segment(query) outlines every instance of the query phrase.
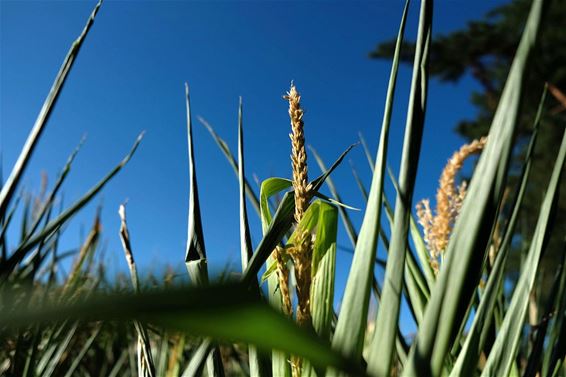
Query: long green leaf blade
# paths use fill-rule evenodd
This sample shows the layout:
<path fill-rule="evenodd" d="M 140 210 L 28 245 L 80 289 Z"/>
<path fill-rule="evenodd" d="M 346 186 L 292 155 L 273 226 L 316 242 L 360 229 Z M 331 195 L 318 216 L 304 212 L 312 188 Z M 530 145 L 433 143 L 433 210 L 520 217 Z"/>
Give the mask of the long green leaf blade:
<path fill-rule="evenodd" d="M 227 144 L 215 131 L 213 127 L 202 117 L 197 117 L 200 123 L 205 126 L 205 127 L 210 134 L 217 145 L 222 152 L 233 169 L 236 175 L 238 176 L 238 165 L 235 158 Z M 253 206 L 258 215 L 261 215 L 259 201 L 256 195 L 250 185 L 246 178 L 245 181 L 245 188 L 246 194 Z"/>
<path fill-rule="evenodd" d="M 252 258 L 253 251 L 247 213 L 245 186 L 244 140 L 243 133 L 243 107 L 242 98 L 240 97 L 238 117 L 238 167 L 239 189 L 240 217 L 240 243 L 242 271 L 246 269 L 248 262 Z M 254 346 L 249 346 L 248 351 L 249 365 L 251 377 L 261 377 L 266 375 L 267 362 L 261 358 Z M 256 284 L 254 288 L 258 296 L 260 295 L 259 286 Z"/>
<path fill-rule="evenodd" d="M 517 284 L 500 330 L 490 353 L 486 364 L 482 372 L 482 376 L 508 376 L 517 351 L 529 301 L 529 296 L 533 286 L 541 256 L 549 237 L 551 229 L 550 223 L 558 197 L 558 189 L 566 157 L 566 133 L 565 131 L 559 152 L 541 209 L 526 261 Z"/>
<path fill-rule="evenodd" d="M 190 183 L 187 245 L 185 257 L 185 263 L 189 274 L 193 282 L 197 285 L 204 285 L 208 284 L 208 272 L 206 255 L 200 210 L 200 203 L 199 199 L 194 154 L 191 112 L 189 86 L 185 83 L 186 114 L 187 120 L 187 134 L 189 165 L 189 179 Z M 220 354 L 219 348 L 214 346 L 207 361 L 207 369 L 210 376 L 224 376 L 224 370 Z"/>
<path fill-rule="evenodd" d="M 397 72 L 399 62 L 398 58 L 393 61 L 387 94 L 378 152 L 376 158 L 376 166 L 371 185 L 368 203 L 355 249 L 354 256 L 347 283 L 332 343 L 333 347 L 343 354 L 356 359 L 360 359 L 367 325 L 367 313 L 370 295 L 370 289 L 373 278 L 374 263 L 377 250 L 378 230 L 380 226 L 381 204 L 381 198 L 383 190 L 385 161 L 387 153 L 387 145 L 391 114 L 394 96 Z M 402 40 L 408 7 L 408 1 L 404 9 L 400 27 L 398 40 Z"/>
<path fill-rule="evenodd" d="M 137 320 L 158 325 L 168 329 L 182 331 L 193 336 L 203 336 L 230 342 L 239 341 L 256 345 L 260 350 L 267 351 L 274 349 L 309 359 L 314 366 L 323 368 L 329 365 L 357 377 L 366 375 L 357 364 L 333 351 L 328 343 L 317 337 L 313 332 L 298 326 L 290 319 L 277 312 L 250 293 L 247 286 L 235 283 L 227 285 L 180 288 L 142 292 L 136 295 L 129 294 L 95 295 L 87 299 L 70 304 L 56 304 L 34 307 L 13 305 L 0 316 L 0 327 L 14 329 L 40 323 L 66 320 L 96 321 L 100 320 L 125 321 Z"/>
<path fill-rule="evenodd" d="M 84 41 L 92 25 L 102 3 L 102 0 L 100 0 L 97 4 L 89 17 L 85 26 L 78 38 L 72 44 L 66 56 L 40 112 L 19 156 L 7 180 L 0 191 L 0 214 L 5 213 L 15 190 L 37 144 L 59 96 L 69 73 Z"/>
<path fill-rule="evenodd" d="M 130 151 L 115 168 L 111 171 L 86 193 L 83 197 L 79 199 L 57 217 L 46 224 L 37 235 L 32 237 L 18 247 L 13 253 L 7 261 L 0 266 L 0 276 L 5 275 L 5 273 L 12 270 L 25 256 L 28 252 L 40 243 L 44 242 L 66 223 L 71 217 L 92 200 L 102 189 L 129 161 L 137 149 L 143 137 L 143 133 L 138 136 Z"/>
<path fill-rule="evenodd" d="M 450 375 L 452 377 L 457 377 L 473 371 L 477 365 L 493 316 L 493 311 L 495 307 L 498 296 L 498 292 L 502 283 L 505 264 L 510 250 L 511 242 L 515 229 L 519 213 L 526 190 L 532 164 L 532 159 L 537 139 L 543 107 L 546 96 L 546 89 L 542 95 L 534 124 L 534 130 L 528 147 L 525 156 L 525 161 L 520 176 L 520 183 L 512 205 L 513 209 L 494 263 L 481 299 L 465 341 Z"/>

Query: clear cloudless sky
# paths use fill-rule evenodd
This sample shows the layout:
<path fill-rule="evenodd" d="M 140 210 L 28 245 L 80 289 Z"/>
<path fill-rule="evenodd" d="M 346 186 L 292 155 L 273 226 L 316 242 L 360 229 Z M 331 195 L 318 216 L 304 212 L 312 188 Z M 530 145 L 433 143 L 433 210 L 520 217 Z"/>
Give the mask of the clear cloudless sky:
<path fill-rule="evenodd" d="M 97 206 L 102 204 L 103 237 L 110 274 L 126 269 L 118 235 L 118 205 L 128 198 L 128 218 L 135 256 L 141 272 L 162 272 L 167 264 L 182 272 L 186 238 L 188 198 L 188 175 L 184 91 L 185 80 L 191 88 L 197 170 L 206 243 L 211 269 L 218 272 L 228 266 L 239 271 L 238 185 L 233 172 L 205 129 L 196 120 L 196 114 L 206 118 L 235 151 L 238 96 L 243 96 L 247 172 L 252 183 L 252 173 L 262 180 L 271 176 L 290 177 L 287 103 L 281 98 L 293 79 L 302 95 L 307 140 L 329 165 L 347 146 L 357 141 L 361 131 L 375 154 L 379 134 L 391 62 L 367 58 L 376 43 L 396 37 L 404 2 L 398 0 L 337 2 L 258 2 L 105 1 L 78 57 L 22 183 L 26 189 L 37 194 L 42 170 L 48 174 L 51 183 L 84 133 L 88 138 L 77 158 L 64 190 L 64 202 L 69 205 L 112 168 L 127 152 L 138 134 L 145 129 L 146 135 L 133 160 L 67 228 L 62 245 L 75 248 L 91 224 Z M 32 126 L 63 59 L 94 6 L 95 1 L 0 1 L 0 146 L 5 177 L 10 171 Z M 476 84 L 467 76 L 455 85 L 430 81 L 428 108 L 415 199 L 434 196 L 438 176 L 450 154 L 464 142 L 453 130 L 458 120 L 475 115 L 468 99 Z M 435 1 L 434 34 L 447 33 L 462 27 L 504 1 Z M 401 66 L 390 140 L 389 163 L 396 172 L 399 166 L 411 72 L 410 66 Z M 332 175 L 345 202 L 353 207 L 365 208 L 347 161 Z M 355 148 L 349 156 L 369 188 L 370 172 L 361 147 Z M 337 283 L 340 292 L 345 282 L 352 255 L 339 250 Z M 412 3 L 406 34 L 411 41 L 416 38 L 419 2 Z M 249 212 L 255 246 L 261 237 L 258 218 L 250 205 Z M 363 211 L 350 213 L 357 227 L 362 221 Z M 350 247 L 344 231 L 340 228 L 339 245 Z M 311 157 L 310 177 L 321 173 Z"/>

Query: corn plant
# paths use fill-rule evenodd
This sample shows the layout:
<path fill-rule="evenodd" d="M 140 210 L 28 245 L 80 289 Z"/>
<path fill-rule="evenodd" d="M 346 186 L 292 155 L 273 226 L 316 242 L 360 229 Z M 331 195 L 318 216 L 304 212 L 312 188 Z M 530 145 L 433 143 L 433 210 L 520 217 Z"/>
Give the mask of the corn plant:
<path fill-rule="evenodd" d="M 306 144 L 308 129 L 299 92 L 293 82 L 287 94 L 291 132 L 291 179 L 272 177 L 261 182 L 258 196 L 246 177 L 244 162 L 244 116 L 241 98 L 237 120 L 238 144 L 236 156 L 208 122 L 201 120 L 235 171 L 239 183 L 241 266 L 241 277 L 218 283 L 208 274 L 204 232 L 202 228 L 189 89 L 185 88 L 190 182 L 187 245 L 184 260 L 192 286 L 151 289 L 140 289 L 124 207 L 120 208 L 121 225 L 120 234 L 132 280 L 133 292 L 104 293 L 82 288 L 80 275 L 71 274 L 62 287 L 45 285 L 41 300 L 30 300 L 19 287 L 42 262 L 46 247 L 56 236 L 59 229 L 121 169 L 133 152 L 86 196 L 52 220 L 37 215 L 15 250 L 8 251 L 4 242 L 0 275 L 2 290 L 0 329 L 11 337 L 33 334 L 34 349 L 46 356 L 38 361 L 32 353 L 17 349 L 5 357 L 11 365 L 21 364 L 28 375 L 53 373 L 79 327 L 96 320 L 132 323 L 136 333 L 127 338 L 137 346 L 130 369 L 140 376 L 167 375 L 199 375 L 220 376 L 233 373 L 222 356 L 225 345 L 246 344 L 247 366 L 239 371 L 253 376 L 509 376 L 564 376 L 566 329 L 566 275 L 564 259 L 557 267 L 548 307 L 542 308 L 536 328 L 524 325 L 540 260 L 550 236 L 564 230 L 553 229 L 553 211 L 566 157 L 566 134 L 555 161 L 532 239 L 526 240 L 525 261 L 508 301 L 504 291 L 504 271 L 529 178 L 534 148 L 545 107 L 546 87 L 542 94 L 518 186 L 508 190 L 507 179 L 525 77 L 540 28 L 544 25 L 545 0 L 534 1 L 488 136 L 457 150 L 442 174 L 434 211 L 427 200 L 419 202 L 414 216 L 413 196 L 426 113 L 428 90 L 428 68 L 434 1 L 422 0 L 399 175 L 387 170 L 388 143 L 401 48 L 410 4 L 407 0 L 402 14 L 388 86 L 378 150 L 374 158 L 362 139 L 373 176 L 368 190 L 354 172 L 357 183 L 367 202 L 360 230 L 356 229 L 338 192 L 341 182 L 333 182 L 330 176 L 353 147 L 348 147 L 328 169 L 314 149 L 310 151 L 323 174 L 310 181 Z M 0 195 L 3 237 L 16 203 L 10 204 L 16 187 L 99 4 L 68 56 L 23 151 Z M 353 245 L 354 253 L 343 297 L 335 298 L 335 275 L 339 216 Z M 253 248 L 248 221 L 248 200 L 261 220 L 263 237 Z M 418 328 L 411 340 L 400 329 L 401 303 L 404 299 Z M 472 154 L 481 154 L 469 183 L 457 182 L 457 175 L 465 159 Z M 101 328 L 97 323 L 72 364 L 77 373 Z M 89 241 L 79 253 L 77 263 L 82 265 L 98 234 L 96 221 Z M 390 201 L 383 189 L 389 179 L 396 191 L 395 201 Z M 377 259 L 377 246 L 380 238 L 387 252 L 386 260 Z M 368 307 L 373 294 L 380 304 L 374 316 Z M 383 281 L 375 279 L 375 267 L 386 269 Z M 172 357 L 176 361 L 173 370 L 162 365 Z M 189 355 L 182 353 L 190 339 L 194 346 Z M 319 192 L 326 182 L 332 198 Z M 509 217 L 502 216 L 503 205 L 511 209 Z M 181 338 L 171 348 L 168 336 Z M 58 298 L 49 292 L 60 289 Z M 18 341 L 18 347 L 30 346 Z"/>

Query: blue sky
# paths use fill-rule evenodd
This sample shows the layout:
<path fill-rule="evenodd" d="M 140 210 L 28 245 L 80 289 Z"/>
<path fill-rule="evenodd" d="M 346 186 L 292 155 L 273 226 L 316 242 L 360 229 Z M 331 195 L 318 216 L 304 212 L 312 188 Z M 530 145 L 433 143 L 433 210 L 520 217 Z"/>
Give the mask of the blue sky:
<path fill-rule="evenodd" d="M 207 250 L 213 271 L 220 271 L 229 263 L 234 270 L 239 270 L 238 190 L 235 175 L 204 128 L 196 120 L 196 114 L 206 118 L 235 151 L 238 96 L 243 96 L 247 172 L 263 179 L 272 176 L 290 177 L 287 105 L 282 96 L 293 79 L 303 97 L 307 141 L 329 163 L 363 133 L 373 153 L 377 146 L 390 63 L 367 58 L 376 43 L 396 37 L 403 1 L 343 2 L 151 2 L 105 1 L 83 47 L 22 183 L 29 191 L 38 192 L 41 170 L 48 173 L 51 183 L 84 133 L 88 136 L 64 188 L 64 202 L 70 204 L 116 164 L 129 149 L 137 135 L 145 129 L 146 136 L 132 161 L 67 229 L 63 245 L 75 247 L 92 222 L 97 205 L 102 204 L 103 239 L 110 273 L 126 268 L 118 236 L 118 205 L 128 198 L 128 218 L 135 256 L 141 271 L 161 272 L 167 265 L 182 270 L 185 249 L 188 197 L 188 173 L 183 85 L 186 80 L 191 89 L 197 169 Z M 0 1 L 0 146 L 4 171 L 8 172 L 16 159 L 71 42 L 77 37 L 94 5 L 94 1 Z M 446 160 L 464 141 L 452 131 L 459 120 L 475 115 L 468 98 L 476 85 L 468 76 L 455 85 L 432 81 L 415 199 L 434 196 L 437 179 Z M 435 2 L 434 33 L 445 33 L 460 28 L 503 1 L 443 1 Z M 394 170 L 398 169 L 411 71 L 409 66 L 401 67 L 390 139 L 389 163 Z M 347 162 L 332 175 L 346 204 L 363 209 L 364 204 Z M 361 147 L 357 147 L 349 157 L 368 186 L 371 175 Z M 352 256 L 346 253 L 338 252 L 338 287 L 343 286 Z M 408 40 L 416 37 L 418 3 L 412 5 L 406 33 Z M 259 220 L 250 208 L 254 245 L 260 240 Z M 359 225 L 364 212 L 351 212 L 354 222 Z M 350 245 L 345 233 L 340 229 L 339 244 Z M 311 157 L 311 178 L 320 173 Z"/>

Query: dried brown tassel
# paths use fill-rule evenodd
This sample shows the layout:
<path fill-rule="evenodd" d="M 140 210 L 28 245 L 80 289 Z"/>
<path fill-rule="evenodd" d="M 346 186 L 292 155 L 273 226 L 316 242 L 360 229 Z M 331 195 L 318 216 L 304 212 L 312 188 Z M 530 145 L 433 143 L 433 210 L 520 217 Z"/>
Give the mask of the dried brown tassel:
<path fill-rule="evenodd" d="M 463 146 L 456 152 L 452 156 L 449 160 L 442 173 L 439 182 L 439 186 L 436 197 L 436 207 L 435 214 L 433 217 L 428 200 L 423 200 L 417 204 L 417 216 L 424 231 L 424 239 L 428 247 L 431 258 L 431 265 L 435 272 L 438 273 L 438 258 L 441 257 L 447 246 L 455 221 L 459 214 L 467 191 L 466 181 L 456 186 L 456 176 L 461 169 L 465 160 L 470 156 L 481 152 L 487 141 L 487 137 L 483 137 Z"/>

